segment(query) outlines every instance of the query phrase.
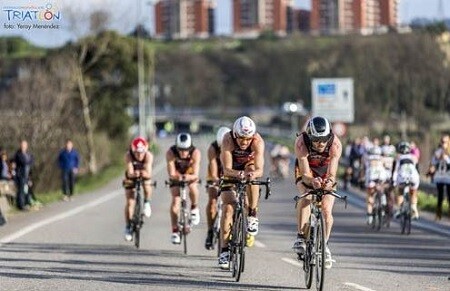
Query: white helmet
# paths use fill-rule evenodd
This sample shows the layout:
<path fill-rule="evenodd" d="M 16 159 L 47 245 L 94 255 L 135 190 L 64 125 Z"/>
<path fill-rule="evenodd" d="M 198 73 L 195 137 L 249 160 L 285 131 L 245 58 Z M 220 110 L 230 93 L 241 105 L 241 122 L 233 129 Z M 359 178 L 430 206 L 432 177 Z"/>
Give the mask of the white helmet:
<path fill-rule="evenodd" d="M 233 133 L 236 138 L 240 137 L 249 138 L 253 137 L 254 136 L 256 132 L 256 128 L 255 124 L 252 119 L 246 116 L 242 116 L 235 121 L 233 127 Z"/>
<path fill-rule="evenodd" d="M 315 141 L 328 141 L 331 136 L 331 126 L 329 122 L 326 118 L 319 116 L 318 116 L 311 118 L 308 122 L 307 129 L 306 127 L 306 132 L 311 140 L 314 142 Z"/>
<path fill-rule="evenodd" d="M 179 149 L 189 149 L 192 145 L 192 140 L 190 134 L 186 133 L 181 133 L 177 135 L 176 142 L 176 147 Z"/>
<path fill-rule="evenodd" d="M 217 132 L 216 139 L 218 146 L 221 147 L 225 134 L 231 131 L 231 129 L 227 127 L 220 127 Z"/>

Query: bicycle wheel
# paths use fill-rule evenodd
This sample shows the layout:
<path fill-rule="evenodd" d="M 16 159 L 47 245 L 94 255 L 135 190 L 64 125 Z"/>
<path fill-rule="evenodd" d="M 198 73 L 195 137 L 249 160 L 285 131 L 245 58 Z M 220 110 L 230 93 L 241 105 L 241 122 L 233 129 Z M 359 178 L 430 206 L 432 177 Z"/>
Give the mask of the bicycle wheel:
<path fill-rule="evenodd" d="M 306 242 L 306 249 L 304 254 L 303 255 L 303 267 L 305 283 L 307 289 L 310 289 L 312 284 L 313 272 L 314 268 L 313 267 L 312 257 L 314 241 L 315 232 L 315 228 L 310 228 L 309 233 L 309 237 L 307 241 Z M 310 217 L 309 225 L 311 225 L 311 219 Z M 299 259 L 301 259 L 301 257 L 299 254 Z"/>
<path fill-rule="evenodd" d="M 411 232 L 411 205 L 409 199 L 406 204 L 405 222 L 405 232 L 408 236 Z"/>
<path fill-rule="evenodd" d="M 236 244 L 237 242 L 235 258 L 236 266 L 236 277 L 235 275 L 236 282 L 239 282 L 244 265 L 245 257 L 245 249 L 244 249 L 246 241 L 245 231 L 245 227 L 244 223 L 245 223 L 244 215 L 242 211 L 239 211 L 239 213 L 237 221 L 237 229 Z"/>
<path fill-rule="evenodd" d="M 378 231 L 381 229 L 382 221 L 382 216 L 381 197 L 382 193 L 376 193 L 375 196 L 375 200 L 373 212 L 374 214 L 374 226 L 377 231 Z"/>
<path fill-rule="evenodd" d="M 181 226 L 182 224 L 181 231 L 181 236 L 180 234 L 181 239 L 183 242 L 183 248 L 184 254 L 187 254 L 187 235 L 189 231 L 189 220 L 187 211 L 185 207 L 185 202 L 183 206 L 182 204 L 181 218 L 182 216 Z"/>
<path fill-rule="evenodd" d="M 240 277 L 240 263 L 241 259 L 240 257 L 241 255 L 239 246 L 240 242 L 240 227 L 242 218 L 242 214 L 241 210 L 235 210 L 235 217 L 234 222 L 232 228 L 232 236 L 231 240 L 232 254 L 232 276 L 237 279 L 239 275 Z"/>
<path fill-rule="evenodd" d="M 317 221 L 316 233 L 315 250 L 316 262 L 315 266 L 316 272 L 316 289 L 319 291 L 323 290 L 325 274 L 325 237 L 324 222 L 323 218 L 320 214 Z"/>
<path fill-rule="evenodd" d="M 142 223 L 141 224 L 141 219 L 142 219 L 140 195 L 138 194 L 136 198 L 136 200 L 133 217 L 133 227 L 134 243 L 136 248 L 140 248 L 140 231 Z"/>

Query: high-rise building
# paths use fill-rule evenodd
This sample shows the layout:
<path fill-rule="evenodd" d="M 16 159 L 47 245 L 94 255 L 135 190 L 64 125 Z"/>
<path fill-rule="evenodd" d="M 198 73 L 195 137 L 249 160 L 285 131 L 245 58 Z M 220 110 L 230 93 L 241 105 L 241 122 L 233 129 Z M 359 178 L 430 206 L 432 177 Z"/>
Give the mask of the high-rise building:
<path fill-rule="evenodd" d="M 256 37 L 263 31 L 268 30 L 280 35 L 284 35 L 292 30 L 293 26 L 293 0 L 233 0 L 233 31 L 235 36 L 252 37 Z"/>
<path fill-rule="evenodd" d="M 176 39 L 193 38 L 191 37 L 201 38 L 205 38 L 214 34 L 214 10 L 215 2 L 212 0 L 161 0 L 155 4 L 155 30 L 157 38 Z"/>
<path fill-rule="evenodd" d="M 345 33 L 356 32 L 365 34 L 380 31 L 388 27 L 392 27 L 397 26 L 397 8 L 399 0 L 312 0 L 311 11 L 311 30 L 313 33 L 332 34 L 341 34 Z"/>

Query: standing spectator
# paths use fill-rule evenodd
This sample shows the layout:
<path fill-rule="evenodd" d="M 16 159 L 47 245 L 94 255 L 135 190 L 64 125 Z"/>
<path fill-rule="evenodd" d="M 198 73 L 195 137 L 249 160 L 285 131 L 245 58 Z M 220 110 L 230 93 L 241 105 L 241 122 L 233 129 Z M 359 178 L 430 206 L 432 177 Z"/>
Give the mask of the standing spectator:
<path fill-rule="evenodd" d="M 436 184 L 438 192 L 438 197 L 436 213 L 436 220 L 441 220 L 442 216 L 442 207 L 444 196 L 444 188 L 446 188 L 447 196 L 447 200 L 450 204 L 450 135 L 444 135 L 441 139 L 440 144 L 438 148 L 434 153 L 429 171 L 430 174 L 433 175 L 433 180 Z M 450 210 L 449 215 L 450 217 Z"/>
<path fill-rule="evenodd" d="M 29 194 L 28 187 L 30 179 L 31 168 L 33 164 L 33 156 L 29 153 L 28 148 L 28 143 L 25 139 L 20 142 L 20 147 L 15 154 L 13 161 L 15 168 L 15 179 L 17 190 L 17 194 L 16 201 L 18 209 L 23 210 L 29 209 L 31 202 L 31 198 Z"/>
<path fill-rule="evenodd" d="M 74 193 L 75 177 L 78 172 L 79 164 L 79 155 L 77 151 L 73 147 L 73 142 L 67 138 L 65 146 L 60 152 L 58 157 L 58 161 L 62 174 L 62 187 L 63 197 L 64 201 L 69 201 Z"/>

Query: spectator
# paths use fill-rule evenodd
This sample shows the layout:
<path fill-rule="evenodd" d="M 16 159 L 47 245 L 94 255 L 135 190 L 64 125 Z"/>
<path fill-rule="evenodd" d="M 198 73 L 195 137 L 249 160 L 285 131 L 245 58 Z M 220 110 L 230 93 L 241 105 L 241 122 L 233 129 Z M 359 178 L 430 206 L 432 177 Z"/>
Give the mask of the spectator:
<path fill-rule="evenodd" d="M 9 170 L 9 163 L 7 154 L 5 150 L 1 150 L 0 170 L 0 180 L 10 180 L 12 176 Z"/>
<path fill-rule="evenodd" d="M 67 138 L 65 146 L 60 152 L 58 156 L 58 161 L 62 176 L 62 185 L 63 201 L 70 201 L 74 193 L 75 177 L 78 172 L 79 164 L 79 155 L 77 151 L 73 147 L 73 142 Z"/>
<path fill-rule="evenodd" d="M 446 188 L 447 196 L 447 200 L 450 204 L 450 135 L 444 135 L 441 139 L 440 144 L 438 148 L 434 153 L 429 171 L 430 174 L 433 175 L 433 180 L 436 184 L 438 193 L 438 198 L 436 212 L 436 220 L 441 220 L 442 216 L 442 206 L 444 198 L 444 188 Z M 449 215 L 450 217 L 450 210 Z"/>
<path fill-rule="evenodd" d="M 420 159 L 421 154 L 420 149 L 419 149 L 414 141 L 412 141 L 410 142 L 411 150 L 411 154 L 417 158 L 417 161 L 421 160 Z M 419 171 L 419 163 L 416 164 L 417 171 Z"/>
<path fill-rule="evenodd" d="M 22 210 L 26 210 L 30 208 L 31 204 L 31 198 L 29 194 L 28 187 L 30 182 L 30 178 L 31 168 L 33 164 L 33 156 L 29 153 L 28 148 L 28 143 L 25 139 L 20 142 L 20 147 L 15 154 L 13 160 L 15 171 L 15 179 L 17 190 L 17 194 L 16 201 L 18 209 Z"/>

